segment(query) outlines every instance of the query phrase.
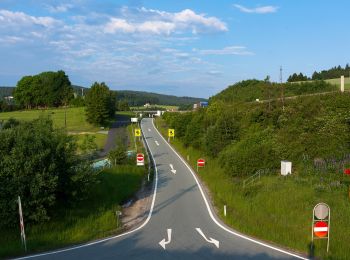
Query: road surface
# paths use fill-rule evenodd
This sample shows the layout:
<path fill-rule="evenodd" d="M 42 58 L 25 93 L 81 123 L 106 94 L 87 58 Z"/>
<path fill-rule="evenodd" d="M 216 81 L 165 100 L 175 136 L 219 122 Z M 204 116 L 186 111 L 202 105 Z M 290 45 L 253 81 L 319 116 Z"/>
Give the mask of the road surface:
<path fill-rule="evenodd" d="M 240 235 L 222 225 L 213 214 L 206 199 L 204 199 L 203 194 L 193 173 L 185 163 L 168 144 L 155 128 L 151 119 L 142 119 L 141 127 L 157 167 L 155 182 L 155 191 L 149 216 L 145 222 L 135 230 L 115 237 L 71 248 L 41 254 L 29 257 L 39 259 L 147 259 L 151 260 L 160 259 L 188 259 L 192 260 L 197 259 L 293 259 L 302 258 L 294 254 L 262 243 Z"/>

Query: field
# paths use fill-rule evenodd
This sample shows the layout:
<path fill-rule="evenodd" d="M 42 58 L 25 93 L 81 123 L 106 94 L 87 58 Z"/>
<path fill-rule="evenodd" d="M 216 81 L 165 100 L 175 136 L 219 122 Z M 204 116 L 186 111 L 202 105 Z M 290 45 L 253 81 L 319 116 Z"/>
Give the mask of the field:
<path fill-rule="evenodd" d="M 94 140 L 97 146 L 98 150 L 102 150 L 103 149 L 106 142 L 107 136 L 107 134 L 97 133 L 93 134 L 89 134 L 90 136 L 94 136 L 95 138 L 95 140 Z M 84 134 L 79 134 L 74 136 L 76 137 L 78 146 L 82 144 L 84 140 L 84 138 L 88 135 Z"/>
<path fill-rule="evenodd" d="M 178 138 L 171 143 L 185 159 L 189 154 L 191 167 L 196 170 L 195 163 L 198 158 L 204 157 L 207 163 L 206 167 L 200 169 L 198 175 L 208 188 L 218 213 L 222 220 L 232 227 L 244 233 L 294 250 L 326 259 L 350 259 L 350 252 L 348 242 L 348 237 L 350 233 L 348 218 L 350 214 L 349 200 L 347 188 L 342 185 L 338 185 L 338 180 L 329 179 L 330 175 L 321 176 L 317 174 L 307 175 L 300 172 L 287 177 L 279 176 L 277 172 L 264 175 L 259 181 L 243 189 L 242 179 L 228 177 L 223 170 L 219 160 L 206 157 L 198 150 L 191 147 L 184 147 Z M 311 234 L 312 208 L 319 202 L 324 202 L 330 205 L 332 215 L 330 239 L 330 253 L 326 254 L 326 241 L 316 240 L 314 251 L 310 250 Z M 158 128 L 166 137 L 167 127 L 162 119 L 156 119 Z M 223 215 L 223 206 L 227 204 L 227 217 Z"/>
<path fill-rule="evenodd" d="M 99 174 L 97 183 L 91 190 L 88 198 L 75 205 L 70 205 L 65 203 L 55 209 L 54 216 L 49 222 L 35 225 L 26 225 L 26 232 L 28 252 L 32 253 L 84 242 L 120 233 L 122 230 L 117 221 L 115 212 L 121 209 L 121 205 L 139 189 L 146 168 L 127 165 L 104 170 Z M 20 232 L 18 227 L 12 230 L 0 230 L 0 258 L 18 255 L 23 253 L 20 240 Z"/>
<path fill-rule="evenodd" d="M 18 120 L 32 120 L 40 117 L 41 116 L 47 117 L 51 117 L 54 123 L 55 127 L 61 128 L 65 126 L 65 108 L 57 108 L 59 109 L 33 110 L 29 110 L 10 112 L 4 112 L 0 113 L 0 120 L 6 120 L 12 117 Z M 86 122 L 85 110 L 82 106 L 78 108 L 69 108 L 66 110 L 67 114 L 67 131 L 72 132 L 95 132 L 100 130 L 99 128 L 92 125 Z"/>
<path fill-rule="evenodd" d="M 325 80 L 326 82 L 336 85 L 340 88 L 340 78 L 336 79 L 333 79 Z M 350 90 L 350 79 L 349 77 L 345 77 L 345 90 Z"/>

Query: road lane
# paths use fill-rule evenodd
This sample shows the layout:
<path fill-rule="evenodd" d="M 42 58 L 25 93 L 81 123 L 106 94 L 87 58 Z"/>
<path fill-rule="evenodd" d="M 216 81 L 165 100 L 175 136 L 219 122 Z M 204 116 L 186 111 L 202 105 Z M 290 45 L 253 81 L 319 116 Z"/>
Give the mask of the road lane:
<path fill-rule="evenodd" d="M 168 144 L 155 128 L 151 119 L 142 119 L 141 126 L 145 138 L 155 162 L 157 170 L 157 191 L 154 201 L 154 207 L 149 221 L 136 231 L 123 235 L 78 248 L 70 248 L 63 252 L 54 252 L 35 257 L 41 259 L 164 259 L 283 259 L 296 259 L 296 255 L 286 252 L 281 252 L 263 245 L 235 235 L 233 231 L 223 229 L 221 222 L 211 217 L 208 211 L 208 207 L 196 180 L 186 164 Z M 176 171 L 175 175 L 171 170 L 170 164 Z M 162 245 L 166 241 L 165 250 Z"/>

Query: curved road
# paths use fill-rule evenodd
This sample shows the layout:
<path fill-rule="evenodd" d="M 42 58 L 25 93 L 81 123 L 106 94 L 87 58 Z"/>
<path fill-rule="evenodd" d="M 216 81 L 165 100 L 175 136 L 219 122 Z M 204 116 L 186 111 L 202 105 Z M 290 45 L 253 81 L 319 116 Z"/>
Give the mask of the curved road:
<path fill-rule="evenodd" d="M 226 227 L 214 216 L 194 174 L 187 165 L 169 145 L 155 128 L 151 119 L 144 119 L 141 123 L 141 127 L 157 167 L 155 182 L 155 190 L 150 213 L 146 221 L 137 229 L 118 236 L 71 248 L 41 254 L 22 258 L 23 259 L 33 258 L 42 259 L 148 259 L 152 260 L 159 259 L 288 259 L 307 259 L 293 253 L 285 251 L 241 235 Z"/>

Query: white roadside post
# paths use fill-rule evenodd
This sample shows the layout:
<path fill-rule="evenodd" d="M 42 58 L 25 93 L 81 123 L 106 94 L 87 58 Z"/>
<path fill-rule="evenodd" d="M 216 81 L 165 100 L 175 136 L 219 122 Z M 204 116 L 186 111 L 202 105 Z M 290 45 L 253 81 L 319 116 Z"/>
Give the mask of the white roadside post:
<path fill-rule="evenodd" d="M 341 92 L 343 92 L 345 91 L 345 80 L 343 74 L 341 77 L 341 90 L 340 88 Z"/>
<path fill-rule="evenodd" d="M 224 215 L 226 218 L 227 212 L 227 210 L 225 209 L 227 209 L 225 204 L 224 207 Z"/>
<path fill-rule="evenodd" d="M 20 196 L 18 196 L 18 200 L 19 214 L 20 221 L 21 235 L 22 244 L 24 245 L 25 251 L 27 251 L 26 243 L 26 239 L 25 234 L 24 225 L 22 209 L 21 201 Z"/>
<path fill-rule="evenodd" d="M 120 217 L 122 214 L 122 212 L 120 211 L 116 211 L 117 225 L 117 227 L 119 227 Z"/>

